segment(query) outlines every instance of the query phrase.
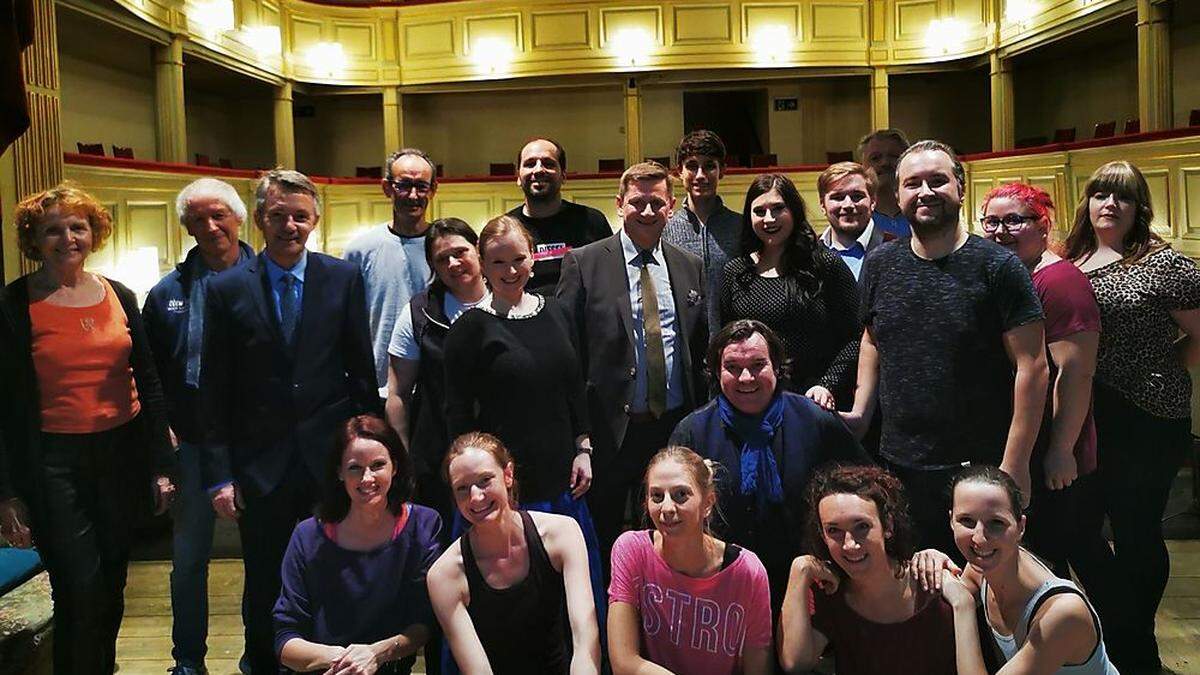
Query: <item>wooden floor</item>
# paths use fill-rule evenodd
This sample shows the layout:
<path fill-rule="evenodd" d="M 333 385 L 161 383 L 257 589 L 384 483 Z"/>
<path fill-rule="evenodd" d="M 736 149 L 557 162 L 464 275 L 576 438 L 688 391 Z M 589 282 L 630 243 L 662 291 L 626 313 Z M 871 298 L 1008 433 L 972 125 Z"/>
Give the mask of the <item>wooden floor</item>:
<path fill-rule="evenodd" d="M 126 614 L 117 647 L 121 675 L 162 675 L 171 665 L 171 618 L 168 577 L 170 562 L 136 562 L 131 564 L 126 595 Z M 1200 540 L 1169 541 L 1173 571 L 1159 615 L 1158 634 L 1164 664 L 1177 674 L 1200 674 Z M 214 675 L 232 675 L 238 673 L 237 664 L 242 648 L 242 630 L 239 611 L 242 582 L 241 560 L 219 560 L 212 563 L 210 574 L 209 671 Z"/>

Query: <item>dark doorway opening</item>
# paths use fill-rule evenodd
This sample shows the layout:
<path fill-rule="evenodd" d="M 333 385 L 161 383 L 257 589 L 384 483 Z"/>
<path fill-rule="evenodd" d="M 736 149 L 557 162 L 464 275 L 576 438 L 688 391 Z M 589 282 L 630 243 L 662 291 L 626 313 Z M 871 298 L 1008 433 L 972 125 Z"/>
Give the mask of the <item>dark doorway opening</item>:
<path fill-rule="evenodd" d="M 750 89 L 746 90 L 732 90 L 684 92 L 683 99 L 685 133 L 699 129 L 708 129 L 718 134 L 726 145 L 730 166 L 744 166 L 774 164 L 769 155 L 768 95 L 766 89 Z"/>

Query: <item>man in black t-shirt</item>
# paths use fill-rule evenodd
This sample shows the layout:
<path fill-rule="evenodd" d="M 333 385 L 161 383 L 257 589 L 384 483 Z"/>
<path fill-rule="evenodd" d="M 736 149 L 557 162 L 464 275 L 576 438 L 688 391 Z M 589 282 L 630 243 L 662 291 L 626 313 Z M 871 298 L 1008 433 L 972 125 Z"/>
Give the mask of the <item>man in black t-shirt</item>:
<path fill-rule="evenodd" d="M 520 220 L 531 233 L 535 241 L 533 277 L 529 281 L 527 290 L 544 294 L 553 294 L 560 276 L 562 258 L 571 250 L 613 235 L 613 230 L 602 213 L 593 208 L 563 200 L 561 192 L 566 170 L 566 154 L 561 145 L 552 139 L 536 138 L 527 143 L 517 155 L 518 183 L 524 193 L 525 203 L 507 213 Z"/>
<path fill-rule="evenodd" d="M 964 177 L 961 165 L 950 148 L 933 140 L 915 143 L 902 156 L 898 170 L 898 196 L 902 211 L 912 226 L 912 237 L 887 242 L 868 254 L 860 279 L 864 330 L 860 355 L 859 379 L 854 410 L 845 417 L 853 429 L 864 430 L 878 396 L 882 425 L 880 461 L 904 481 L 924 546 L 933 546 L 957 557 L 948 522 L 949 496 L 946 490 L 950 477 L 968 463 L 996 464 L 1012 476 L 1027 496 L 1030 488 L 1029 457 L 1042 419 L 1047 383 L 1042 310 L 1028 271 L 1017 257 L 1001 247 L 968 232 L 960 222 Z"/>

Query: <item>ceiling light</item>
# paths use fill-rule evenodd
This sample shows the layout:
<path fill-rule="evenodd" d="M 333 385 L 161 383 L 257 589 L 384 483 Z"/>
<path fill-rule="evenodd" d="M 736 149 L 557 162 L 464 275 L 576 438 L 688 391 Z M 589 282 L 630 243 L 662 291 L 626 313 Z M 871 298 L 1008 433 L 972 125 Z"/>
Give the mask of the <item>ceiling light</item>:
<path fill-rule="evenodd" d="M 769 25 L 757 29 L 751 39 L 751 48 L 760 63 L 774 63 L 786 60 L 788 55 L 792 48 L 792 35 L 788 28 L 782 25 Z"/>
<path fill-rule="evenodd" d="M 319 42 L 310 47 L 306 54 L 308 64 L 310 68 L 329 77 L 340 75 L 346 68 L 348 60 L 342 45 L 336 42 Z"/>
<path fill-rule="evenodd" d="M 957 19 L 949 18 L 931 20 L 926 32 L 925 41 L 928 49 L 937 54 L 945 55 L 954 52 L 962 51 L 966 35 L 965 25 Z"/>
<path fill-rule="evenodd" d="M 273 26 L 258 26 L 254 27 L 243 27 L 241 31 L 241 40 L 261 56 L 279 56 L 282 52 L 282 45 L 280 28 Z"/>
<path fill-rule="evenodd" d="M 653 49 L 654 43 L 654 37 L 648 30 L 640 28 L 625 28 L 616 32 L 609 40 L 611 48 L 621 65 L 633 66 L 644 65 L 647 61 Z"/>
<path fill-rule="evenodd" d="M 509 69 L 514 57 L 514 50 L 511 41 L 497 37 L 484 37 L 474 41 L 471 50 L 472 60 L 480 72 L 487 74 L 506 73 Z"/>

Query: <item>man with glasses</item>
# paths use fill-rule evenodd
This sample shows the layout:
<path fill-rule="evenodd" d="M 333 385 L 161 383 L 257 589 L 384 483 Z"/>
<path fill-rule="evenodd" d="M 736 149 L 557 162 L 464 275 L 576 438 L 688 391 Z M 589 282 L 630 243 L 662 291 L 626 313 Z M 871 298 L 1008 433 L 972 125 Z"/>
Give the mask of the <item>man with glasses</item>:
<path fill-rule="evenodd" d="M 680 141 L 676 151 L 676 173 L 681 177 L 685 192 L 683 207 L 673 213 L 663 232 L 662 239 L 699 256 L 703 262 L 707 289 L 707 315 L 710 335 L 715 335 L 720 330 L 718 309 L 719 287 L 725 262 L 741 255 L 741 215 L 725 206 L 718 192 L 719 183 L 724 175 L 726 147 L 717 134 L 708 130 L 697 130 L 688 134 Z"/>
<path fill-rule="evenodd" d="M 920 141 L 904 152 L 898 163 L 898 202 L 912 229 L 912 237 L 886 242 L 867 255 L 860 278 L 864 332 L 861 343 L 855 405 L 845 420 L 861 438 L 873 413 L 878 393 L 882 431 L 878 460 L 906 484 L 912 516 L 918 527 L 921 548 L 934 547 L 952 555 L 958 553 L 946 524 L 950 498 L 945 488 L 953 474 L 972 462 L 996 465 L 1013 477 L 1027 496 L 1030 488 L 1029 460 L 1043 415 L 1048 379 L 1041 305 L 1025 265 L 1012 252 L 968 232 L 960 220 L 964 188 L 964 169 L 951 148 L 937 141 Z"/>
<path fill-rule="evenodd" d="M 397 318 L 412 297 L 426 288 L 431 278 L 431 271 L 425 257 L 425 235 L 428 225 L 426 217 L 429 205 L 436 192 L 436 168 L 431 158 L 423 151 L 413 148 L 405 148 L 390 154 L 385 163 L 386 176 L 381 183 L 383 192 L 392 200 L 392 220 L 373 227 L 354 238 L 346 248 L 344 258 L 358 266 L 364 279 L 375 366 L 380 398 L 387 399 L 388 347 Z"/>
<path fill-rule="evenodd" d="M 517 162 L 518 171 L 517 182 L 524 195 L 524 203 L 510 211 L 508 215 L 515 217 L 529 230 L 535 241 L 533 276 L 526 290 L 543 294 L 553 294 L 559 280 L 563 257 L 571 250 L 612 235 L 612 228 L 603 214 L 594 208 L 564 200 L 561 193 L 567 167 L 565 150 L 559 143 L 551 139 L 538 137 L 527 142 L 518 153 Z"/>

